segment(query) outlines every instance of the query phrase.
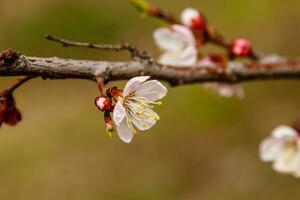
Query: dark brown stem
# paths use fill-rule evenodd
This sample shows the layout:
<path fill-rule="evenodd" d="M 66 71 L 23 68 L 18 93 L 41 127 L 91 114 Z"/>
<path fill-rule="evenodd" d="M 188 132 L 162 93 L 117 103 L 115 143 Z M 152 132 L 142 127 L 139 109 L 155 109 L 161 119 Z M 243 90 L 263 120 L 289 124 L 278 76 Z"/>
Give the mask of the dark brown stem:
<path fill-rule="evenodd" d="M 171 24 L 179 24 L 180 22 L 175 19 L 175 17 L 170 13 L 160 9 L 152 4 L 149 3 L 149 10 L 150 14 L 151 14 L 156 17 L 165 21 L 166 21 Z"/>
<path fill-rule="evenodd" d="M 25 83 L 34 78 L 35 77 L 30 76 L 26 76 L 24 77 L 18 78 L 14 83 L 4 89 L 0 92 L 2 94 L 11 94 L 18 88 Z"/>

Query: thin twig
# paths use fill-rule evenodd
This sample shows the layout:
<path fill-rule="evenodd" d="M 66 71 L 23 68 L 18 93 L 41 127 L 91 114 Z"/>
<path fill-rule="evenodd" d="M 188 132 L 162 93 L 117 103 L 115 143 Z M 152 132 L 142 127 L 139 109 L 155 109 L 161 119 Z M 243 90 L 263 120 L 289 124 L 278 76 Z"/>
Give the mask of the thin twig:
<path fill-rule="evenodd" d="M 140 59 L 145 61 L 145 60 L 151 63 L 153 62 L 153 59 L 151 55 L 146 52 L 143 52 L 139 50 L 134 46 L 132 44 L 126 43 L 114 45 L 110 44 L 97 44 L 85 42 L 81 42 L 73 41 L 62 38 L 55 36 L 47 34 L 46 33 L 45 38 L 48 40 L 60 43 L 65 47 L 83 47 L 88 48 L 105 50 L 122 51 L 129 51 L 132 57 L 133 58 Z"/>
<path fill-rule="evenodd" d="M 101 94 L 106 96 L 107 94 L 107 89 L 105 87 L 104 79 L 101 77 L 97 77 L 97 81 L 99 89 L 101 93 Z"/>
<path fill-rule="evenodd" d="M 12 84 L 5 88 L 1 91 L 0 90 L 0 94 L 5 94 L 12 93 L 18 88 L 25 83 L 34 78 L 36 77 L 30 76 L 25 76 L 20 78 L 19 78 Z"/>

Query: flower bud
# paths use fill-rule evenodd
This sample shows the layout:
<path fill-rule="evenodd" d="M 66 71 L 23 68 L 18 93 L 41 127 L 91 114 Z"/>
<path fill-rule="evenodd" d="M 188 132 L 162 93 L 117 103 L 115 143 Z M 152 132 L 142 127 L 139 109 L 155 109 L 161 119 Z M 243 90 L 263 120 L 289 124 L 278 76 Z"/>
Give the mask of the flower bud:
<path fill-rule="evenodd" d="M 7 125 L 14 126 L 19 122 L 21 121 L 22 117 L 20 112 L 16 107 L 15 101 L 12 95 L 11 94 L 7 94 L 5 95 L 0 97 L 0 125 L 1 127 L 2 123 L 6 123 Z"/>
<path fill-rule="evenodd" d="M 0 128 L 1 126 L 4 121 L 5 106 L 3 101 L 1 100 L 1 96 L 0 99 Z"/>
<path fill-rule="evenodd" d="M 107 123 L 109 122 L 105 123 L 106 131 L 110 139 L 111 137 L 112 139 L 112 133 L 113 135 L 114 129 L 112 123 Z"/>
<path fill-rule="evenodd" d="M 112 103 L 109 97 L 105 96 L 98 96 L 97 98 L 96 96 L 95 103 L 95 104 L 99 110 L 104 111 L 110 110 L 110 108 L 112 104 Z"/>
<path fill-rule="evenodd" d="M 250 54 L 251 50 L 251 44 L 249 40 L 245 38 L 236 38 L 232 43 L 231 48 L 231 52 L 234 56 L 238 57 L 242 57 L 247 56 Z"/>
<path fill-rule="evenodd" d="M 17 123 L 21 121 L 22 117 L 22 116 L 19 110 L 14 106 L 10 107 L 9 106 L 6 110 L 5 115 L 5 119 L 4 117 L 5 121 L 4 122 L 9 125 L 11 126 L 15 126 Z"/>
<path fill-rule="evenodd" d="M 181 20 L 184 25 L 189 27 L 193 29 L 204 31 L 206 27 L 206 20 L 204 16 L 195 9 L 191 8 L 187 8 L 182 12 L 181 16 Z"/>

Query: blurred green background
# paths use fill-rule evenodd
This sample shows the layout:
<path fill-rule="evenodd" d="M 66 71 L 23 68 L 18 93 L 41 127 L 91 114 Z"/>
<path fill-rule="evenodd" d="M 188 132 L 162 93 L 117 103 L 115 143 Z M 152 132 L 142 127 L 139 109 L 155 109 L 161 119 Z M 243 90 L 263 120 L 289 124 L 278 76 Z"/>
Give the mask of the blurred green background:
<path fill-rule="evenodd" d="M 282 124 L 290 124 L 299 113 L 300 107 L 299 81 L 260 81 L 243 84 L 246 91 L 246 99 L 242 101 L 235 99 L 224 99 L 204 90 L 198 85 L 170 88 L 168 96 L 164 100 L 164 105 L 156 109 L 161 116 L 161 121 L 152 129 L 146 133 L 140 133 L 131 144 L 124 144 L 116 136 L 110 141 L 104 130 L 102 117 L 93 104 L 94 99 L 99 93 L 96 85 L 92 82 L 77 80 L 44 81 L 37 79 L 25 85 L 17 91 L 16 95 L 18 107 L 23 111 L 24 120 L 15 128 L 5 126 L 0 129 L 0 200 L 7 200 L 64 200 L 68 199 L 77 200 L 141 200 L 165 199 L 180 200 L 211 200 L 220 199 L 224 200 L 283 199 L 295 200 L 300 198 L 300 180 L 274 173 L 269 164 L 262 163 L 258 156 L 258 144 L 276 126 Z M 144 18 L 124 0 L 107 1 L 103 0 L 19 0 L 7 1 L 1 0 L 0 49 L 15 48 L 27 55 L 71 57 L 81 59 L 100 59 L 113 60 L 128 59 L 128 54 L 82 49 L 66 49 L 43 38 L 45 32 L 81 41 L 118 43 L 124 41 L 131 42 L 157 56 L 157 49 L 152 40 L 152 31 L 162 23 L 152 18 Z M 292 56 L 299 56 L 300 44 L 300 0 L 242 0 L 192 0 L 188 1 L 172 0 L 154 1 L 154 3 L 179 15 L 181 10 L 189 5 L 205 12 L 210 22 L 229 38 L 245 36 L 251 39 L 257 49 Z M 13 80 L 12 78 L 0 78 L 0 86 L 4 86 Z"/>

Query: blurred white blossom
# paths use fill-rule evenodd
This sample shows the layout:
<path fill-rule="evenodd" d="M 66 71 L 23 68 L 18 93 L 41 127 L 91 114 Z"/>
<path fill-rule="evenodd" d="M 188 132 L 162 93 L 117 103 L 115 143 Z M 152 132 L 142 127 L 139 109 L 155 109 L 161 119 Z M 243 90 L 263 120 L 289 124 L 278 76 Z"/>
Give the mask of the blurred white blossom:
<path fill-rule="evenodd" d="M 205 84 L 205 88 L 208 89 L 213 90 L 219 95 L 222 97 L 230 98 L 232 97 L 236 97 L 240 99 L 246 98 L 245 97 L 245 93 L 242 87 L 238 84 L 220 83 L 208 83 L 210 84 Z"/>
<path fill-rule="evenodd" d="M 187 66 L 194 65 L 197 60 L 198 50 L 197 50 L 195 37 L 190 29 L 184 26 L 180 25 L 173 25 L 168 28 L 160 28 L 155 31 L 153 35 L 156 43 L 164 52 L 162 54 L 159 59 L 160 64 L 167 64 L 177 66 Z"/>
<path fill-rule="evenodd" d="M 300 178 L 300 142 L 299 133 L 294 129 L 288 126 L 279 126 L 272 131 L 271 136 L 263 140 L 260 146 L 260 152 L 259 150 L 261 160 L 267 162 L 273 162 L 273 169 L 279 173 L 290 174 L 295 177 Z"/>

